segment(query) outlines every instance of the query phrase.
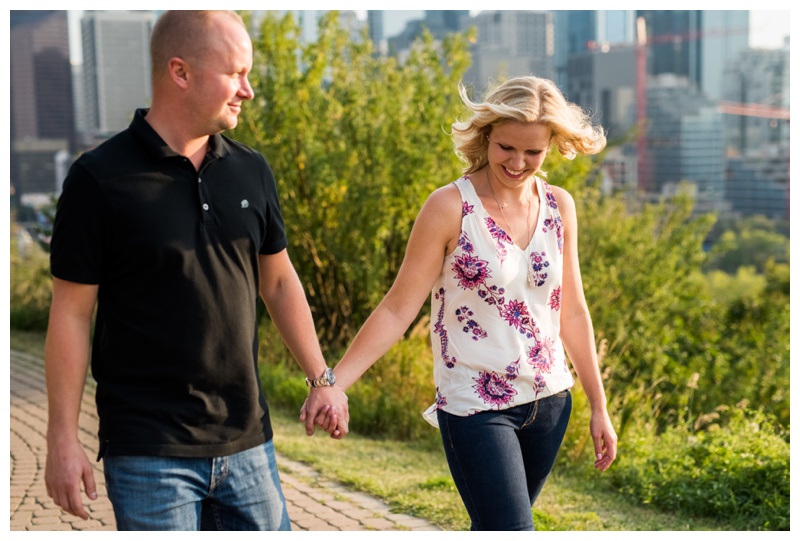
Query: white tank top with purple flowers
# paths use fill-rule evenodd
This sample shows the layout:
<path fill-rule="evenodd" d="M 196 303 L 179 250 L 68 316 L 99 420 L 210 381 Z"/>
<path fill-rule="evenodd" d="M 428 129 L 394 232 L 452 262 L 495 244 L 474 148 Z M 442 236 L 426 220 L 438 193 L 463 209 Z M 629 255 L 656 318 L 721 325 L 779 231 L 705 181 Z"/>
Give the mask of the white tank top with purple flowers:
<path fill-rule="evenodd" d="M 462 225 L 458 246 L 445 259 L 443 268 L 431 294 L 431 336 L 433 349 L 436 402 L 422 415 L 433 425 L 439 427 L 435 410 L 440 409 L 455 415 L 464 416 L 487 410 L 502 410 L 546 397 L 571 387 L 575 383 L 567 366 L 563 345 L 559 336 L 563 258 L 563 225 L 556 201 L 548 184 L 536 177 L 540 206 L 535 232 L 526 250 L 521 250 L 485 210 L 469 178 L 465 176 L 454 182 L 462 197 Z"/>

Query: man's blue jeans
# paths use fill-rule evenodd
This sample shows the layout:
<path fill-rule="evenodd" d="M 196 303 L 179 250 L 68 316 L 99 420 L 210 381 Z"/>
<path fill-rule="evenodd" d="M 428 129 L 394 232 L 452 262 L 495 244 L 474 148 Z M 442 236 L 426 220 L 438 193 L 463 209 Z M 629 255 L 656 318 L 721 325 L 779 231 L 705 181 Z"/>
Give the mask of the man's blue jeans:
<path fill-rule="evenodd" d="M 254 448 L 227 457 L 207 458 L 192 458 L 133 456 L 108 456 L 103 459 L 107 487 L 119 530 L 178 530 L 185 531 L 208 530 L 291 530 L 276 464 L 273 445 L 271 441 Z"/>
<path fill-rule="evenodd" d="M 531 509 L 552 468 L 565 433 L 571 411 L 572 399 L 568 390 L 534 402 L 499 411 L 487 411 L 468 416 L 456 416 L 441 410 L 437 412 L 441 435 L 451 473 L 471 520 L 473 530 L 507 531 L 512 530 L 534 530 Z"/>

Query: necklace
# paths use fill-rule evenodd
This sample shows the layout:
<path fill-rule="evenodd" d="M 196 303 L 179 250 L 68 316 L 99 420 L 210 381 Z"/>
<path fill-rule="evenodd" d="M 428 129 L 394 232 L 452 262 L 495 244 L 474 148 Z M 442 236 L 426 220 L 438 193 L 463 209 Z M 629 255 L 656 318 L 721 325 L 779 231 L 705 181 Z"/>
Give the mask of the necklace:
<path fill-rule="evenodd" d="M 504 211 L 504 205 L 500 204 L 496 197 L 489 174 L 487 167 L 486 172 L 487 182 L 489 185 L 492 196 L 500 211 L 514 240 L 518 239 L 512 228 L 511 223 L 508 219 Z M 526 234 L 530 236 L 530 214 L 531 208 L 530 193 L 527 199 L 526 229 Z M 525 240 L 524 238 L 519 240 Z"/>
<path fill-rule="evenodd" d="M 488 168 L 487 166 L 486 172 L 487 182 L 489 185 L 492 196 L 500 210 L 501 213 L 512 236 L 512 241 L 518 238 L 514 232 L 508 219 L 504 211 L 504 205 L 501 205 L 497 199 L 492 184 Z M 522 249 L 525 259 L 525 263 L 527 271 L 527 282 L 533 287 L 535 283 L 535 278 L 533 275 L 532 263 L 526 247 Z M 528 245 L 530 244 L 530 226 L 531 196 L 529 192 L 527 200 L 526 230 Z"/>

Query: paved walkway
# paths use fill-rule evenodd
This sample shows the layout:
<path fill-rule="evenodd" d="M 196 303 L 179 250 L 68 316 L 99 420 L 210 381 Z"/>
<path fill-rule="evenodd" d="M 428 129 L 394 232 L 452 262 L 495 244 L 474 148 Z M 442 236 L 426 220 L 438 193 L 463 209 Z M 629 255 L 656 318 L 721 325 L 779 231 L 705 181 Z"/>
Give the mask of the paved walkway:
<path fill-rule="evenodd" d="M 93 502 L 87 499 L 90 519 L 85 521 L 64 513 L 47 495 L 44 480 L 44 468 L 46 457 L 46 424 L 47 416 L 43 361 L 38 357 L 12 351 L 10 360 L 10 530 L 115 530 L 115 523 L 111 504 L 108 500 L 102 470 L 102 463 L 94 462 L 95 478 L 98 485 L 98 499 Z M 362 530 L 385 531 L 440 530 L 426 520 L 393 513 L 388 505 L 373 497 L 352 491 L 321 476 L 313 469 L 279 455 L 278 460 L 282 482 L 293 530 L 321 531 L 326 530 Z M 97 418 L 92 390 L 84 394 L 82 412 L 79 423 L 79 437 L 91 459 L 97 454 Z"/>

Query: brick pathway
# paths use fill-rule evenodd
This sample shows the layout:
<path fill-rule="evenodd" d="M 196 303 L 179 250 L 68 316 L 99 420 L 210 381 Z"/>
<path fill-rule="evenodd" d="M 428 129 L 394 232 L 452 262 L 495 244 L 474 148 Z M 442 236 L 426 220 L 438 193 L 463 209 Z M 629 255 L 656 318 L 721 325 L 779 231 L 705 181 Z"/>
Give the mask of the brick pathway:
<path fill-rule="evenodd" d="M 10 530 L 115 530 L 115 523 L 111 504 L 108 500 L 102 470 L 102 463 L 94 461 L 95 477 L 98 487 L 98 499 L 92 502 L 87 499 L 90 519 L 85 521 L 64 513 L 47 495 L 44 483 L 44 468 L 46 456 L 46 398 L 42 358 L 12 351 L 10 357 Z M 440 529 L 423 519 L 392 513 L 390 507 L 376 498 L 350 490 L 321 476 L 313 469 L 278 455 L 279 468 L 293 530 L 348 530 L 399 531 Z M 91 386 L 85 395 L 79 425 L 79 437 L 91 460 L 97 453 L 97 418 Z"/>

